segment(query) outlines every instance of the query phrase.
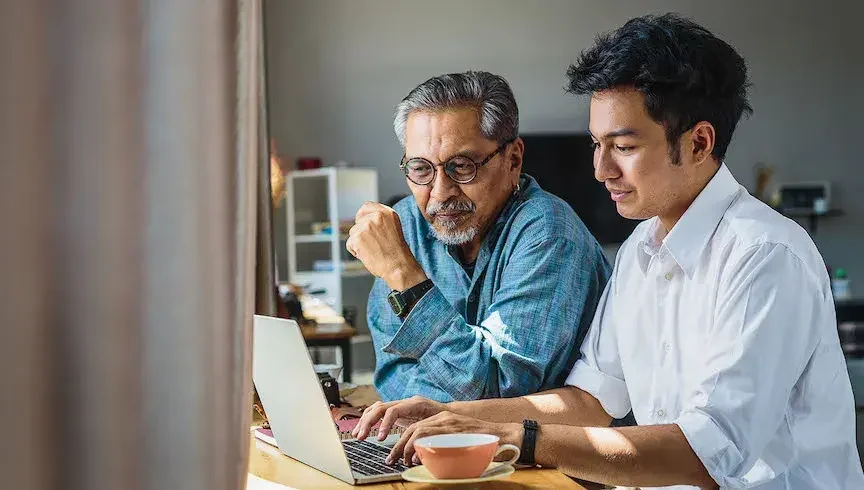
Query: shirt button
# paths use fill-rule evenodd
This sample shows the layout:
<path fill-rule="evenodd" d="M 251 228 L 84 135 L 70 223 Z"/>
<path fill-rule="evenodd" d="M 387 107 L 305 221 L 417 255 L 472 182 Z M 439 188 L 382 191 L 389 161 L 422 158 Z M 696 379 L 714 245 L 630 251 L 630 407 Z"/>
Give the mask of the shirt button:
<path fill-rule="evenodd" d="M 664 351 L 669 352 L 671 349 L 671 345 L 668 341 L 664 341 L 663 343 L 663 347 Z"/>
<path fill-rule="evenodd" d="M 470 295 L 468 299 L 470 300 L 468 301 L 472 303 L 476 301 L 476 296 L 474 295 Z"/>
<path fill-rule="evenodd" d="M 665 410 L 661 408 L 662 409 L 657 410 L 656 415 L 661 419 L 665 417 L 666 413 L 666 411 Z"/>
<path fill-rule="evenodd" d="M 664 276 L 667 281 L 671 281 L 674 276 L 675 275 L 671 272 L 667 272 Z"/>

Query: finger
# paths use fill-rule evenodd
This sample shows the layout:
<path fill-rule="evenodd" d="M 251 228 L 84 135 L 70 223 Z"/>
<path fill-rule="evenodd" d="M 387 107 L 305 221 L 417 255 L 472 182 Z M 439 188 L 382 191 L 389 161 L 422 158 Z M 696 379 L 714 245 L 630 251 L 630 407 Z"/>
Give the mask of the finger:
<path fill-rule="evenodd" d="M 410 405 L 404 403 L 388 408 L 385 412 L 380 425 L 378 439 L 382 441 L 387 437 L 396 420 L 400 417 L 410 413 Z"/>
<path fill-rule="evenodd" d="M 356 258 L 357 258 L 357 252 L 355 247 L 355 243 L 356 239 L 353 235 L 346 240 L 346 246 L 345 244 L 346 249 L 350 254 Z"/>
<path fill-rule="evenodd" d="M 382 404 L 369 411 L 362 416 L 357 428 L 358 430 L 357 439 L 362 440 L 368 436 L 374 426 L 381 417 L 386 408 L 386 404 Z"/>
<path fill-rule="evenodd" d="M 448 412 L 442 412 L 413 425 L 415 428 L 412 432 L 411 436 L 405 443 L 402 456 L 405 464 L 410 466 L 415 460 L 419 460 L 419 456 L 416 456 L 415 442 L 419 439 L 423 437 L 439 434 L 455 433 L 459 431 L 453 429 L 452 413 Z"/>
<path fill-rule="evenodd" d="M 381 214 L 380 212 L 374 211 L 361 216 L 356 218 L 354 227 L 358 227 L 362 225 L 366 225 L 371 222 L 377 219 Z"/>
<path fill-rule="evenodd" d="M 381 418 L 386 410 L 390 405 L 386 404 L 382 404 L 364 413 L 358 426 L 359 429 L 356 438 L 362 440 L 366 438 L 374 426 Z"/>
<path fill-rule="evenodd" d="M 415 453 L 415 449 L 414 444 L 416 440 L 427 435 L 431 435 L 428 428 L 424 425 L 423 425 L 416 428 L 404 445 L 402 457 L 405 464 L 410 466 L 412 464 Z"/>
<path fill-rule="evenodd" d="M 385 403 L 381 401 L 377 401 L 372 404 L 372 405 L 368 406 L 363 410 L 363 414 L 365 414 L 374 410 L 384 404 Z"/>
<path fill-rule="evenodd" d="M 378 401 L 364 409 L 363 413 L 361 414 L 361 418 L 357 425 L 356 425 L 352 431 L 352 436 L 356 438 L 359 433 L 361 429 L 362 424 L 364 421 L 363 417 L 372 410 L 373 410 L 382 404 L 382 402 Z"/>
<path fill-rule="evenodd" d="M 369 214 L 386 209 L 390 209 L 388 207 L 376 202 L 371 201 L 367 201 L 362 205 L 358 211 L 355 216 L 355 221 Z"/>
<path fill-rule="evenodd" d="M 387 464 L 393 464 L 401 456 L 403 452 L 403 448 L 412 434 L 416 427 L 416 424 L 412 424 L 403 434 L 391 450 L 390 454 L 388 456 L 385 460 Z"/>

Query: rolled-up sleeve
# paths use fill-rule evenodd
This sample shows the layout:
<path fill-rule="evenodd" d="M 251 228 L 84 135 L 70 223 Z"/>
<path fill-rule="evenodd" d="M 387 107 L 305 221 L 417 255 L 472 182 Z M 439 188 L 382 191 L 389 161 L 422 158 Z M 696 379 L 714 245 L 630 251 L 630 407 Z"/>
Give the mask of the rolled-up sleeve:
<path fill-rule="evenodd" d="M 761 476 L 767 479 L 784 468 L 752 472 L 767 446 L 776 438 L 786 420 L 790 396 L 820 341 L 820 330 L 829 314 L 829 301 L 818 280 L 795 255 L 781 245 L 763 244 L 750 249 L 725 272 L 719 288 L 712 340 L 704 349 L 704 367 L 694 378 L 696 388 L 685 397 L 684 407 L 676 422 L 692 448 L 714 480 L 723 488 L 747 488 L 759 484 Z"/>
<path fill-rule="evenodd" d="M 454 322 L 453 308 L 436 285 L 423 296 L 413 308 L 388 345 L 384 347 L 385 352 L 397 354 L 410 359 L 419 359 L 429 348 L 448 328 Z"/>
<path fill-rule="evenodd" d="M 587 336 L 582 345 L 582 357 L 576 363 L 566 380 L 567 385 L 578 387 L 596 398 L 608 414 L 614 418 L 623 418 L 631 410 L 631 403 L 625 381 L 617 343 L 613 312 L 615 277 L 607 284 Z"/>

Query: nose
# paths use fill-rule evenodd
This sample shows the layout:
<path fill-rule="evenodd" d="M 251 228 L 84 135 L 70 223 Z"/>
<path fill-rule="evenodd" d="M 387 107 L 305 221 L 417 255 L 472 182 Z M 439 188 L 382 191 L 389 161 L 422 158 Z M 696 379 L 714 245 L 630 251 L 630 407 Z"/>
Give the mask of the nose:
<path fill-rule="evenodd" d="M 620 169 L 611 154 L 609 149 L 601 146 L 594 153 L 594 171 L 595 179 L 601 182 L 605 182 L 606 180 L 615 179 L 621 176 Z"/>
<path fill-rule="evenodd" d="M 458 183 L 454 181 L 446 174 L 442 165 L 436 167 L 435 175 L 432 182 L 428 184 L 430 188 L 430 196 L 435 200 L 442 203 L 453 197 L 455 197 L 462 193 Z"/>

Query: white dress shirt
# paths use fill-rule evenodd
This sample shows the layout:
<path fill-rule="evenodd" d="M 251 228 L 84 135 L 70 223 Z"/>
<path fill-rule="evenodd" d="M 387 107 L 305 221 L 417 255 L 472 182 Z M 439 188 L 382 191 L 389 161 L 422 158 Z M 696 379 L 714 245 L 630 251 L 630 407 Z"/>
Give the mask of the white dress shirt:
<path fill-rule="evenodd" d="M 632 409 L 639 425 L 677 424 L 713 479 L 723 488 L 794 489 L 864 489 L 864 479 L 855 440 L 854 401 L 837 330 L 834 306 L 825 264 L 805 230 L 751 196 L 723 165 L 668 235 L 657 217 L 640 224 L 618 252 L 615 267 L 582 348 L 583 356 L 572 370 L 566 382 L 595 396 L 610 415 L 620 419 Z"/>

